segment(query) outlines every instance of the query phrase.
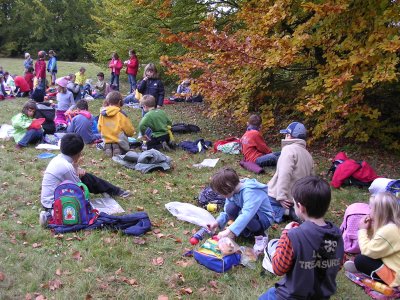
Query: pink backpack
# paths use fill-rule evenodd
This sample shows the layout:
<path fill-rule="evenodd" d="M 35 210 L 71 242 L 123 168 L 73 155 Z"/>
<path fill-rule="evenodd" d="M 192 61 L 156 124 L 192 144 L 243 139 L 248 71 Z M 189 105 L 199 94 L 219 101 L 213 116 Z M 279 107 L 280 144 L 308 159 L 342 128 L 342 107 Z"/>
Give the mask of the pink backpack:
<path fill-rule="evenodd" d="M 342 234 L 344 242 L 344 252 L 354 254 L 359 254 L 360 250 L 358 242 L 358 232 L 360 219 L 369 214 L 370 210 L 369 205 L 365 203 L 353 203 L 347 207 L 344 217 L 343 222 L 340 227 Z"/>

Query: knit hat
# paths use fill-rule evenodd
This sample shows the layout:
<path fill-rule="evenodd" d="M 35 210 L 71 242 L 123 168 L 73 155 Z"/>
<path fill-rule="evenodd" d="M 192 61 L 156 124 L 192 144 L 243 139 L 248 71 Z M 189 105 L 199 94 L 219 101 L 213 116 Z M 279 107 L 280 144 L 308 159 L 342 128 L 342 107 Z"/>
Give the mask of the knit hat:
<path fill-rule="evenodd" d="M 60 77 L 62 78 L 58 78 L 55 83 L 60 86 L 64 88 L 66 88 L 68 83 L 68 79 L 65 77 Z"/>
<path fill-rule="evenodd" d="M 292 122 L 286 129 L 280 130 L 280 133 L 283 134 L 290 134 L 293 138 L 306 139 L 307 133 L 307 131 L 305 127 L 302 123 L 298 122 Z"/>
<path fill-rule="evenodd" d="M 27 58 L 31 55 L 29 53 L 25 53 L 25 58 Z"/>

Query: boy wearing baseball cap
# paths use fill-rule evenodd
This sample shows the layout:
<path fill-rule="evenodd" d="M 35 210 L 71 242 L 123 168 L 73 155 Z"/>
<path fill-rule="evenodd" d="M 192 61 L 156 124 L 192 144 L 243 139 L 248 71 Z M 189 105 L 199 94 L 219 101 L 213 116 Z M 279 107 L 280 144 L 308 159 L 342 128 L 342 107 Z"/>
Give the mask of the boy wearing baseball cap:
<path fill-rule="evenodd" d="M 287 128 L 280 131 L 280 133 L 285 134 L 285 139 L 282 140 L 282 151 L 277 163 L 276 172 L 268 184 L 268 195 L 275 215 L 274 220 L 278 223 L 282 222 L 284 215 L 288 215 L 295 219 L 297 219 L 294 212 L 293 205 L 293 201 L 291 191 L 292 187 L 296 181 L 304 177 L 309 176 L 314 174 L 314 163 L 311 154 L 307 151 L 306 146 L 307 131 L 304 125 L 299 122 L 292 122 Z"/>

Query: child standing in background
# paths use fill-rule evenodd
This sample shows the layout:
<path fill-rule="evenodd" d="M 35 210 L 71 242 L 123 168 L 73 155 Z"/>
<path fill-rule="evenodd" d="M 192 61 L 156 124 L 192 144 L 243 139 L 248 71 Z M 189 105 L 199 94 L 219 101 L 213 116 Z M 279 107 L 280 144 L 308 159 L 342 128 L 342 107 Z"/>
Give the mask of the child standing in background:
<path fill-rule="evenodd" d="M 391 287 L 396 287 L 400 286 L 400 242 L 399 238 L 400 234 L 400 205 L 399 200 L 392 194 L 387 192 L 385 193 L 379 193 L 371 197 L 369 202 L 370 210 L 370 215 L 365 217 L 360 220 L 358 235 L 358 242 L 361 250 L 361 254 L 356 256 L 354 262 L 348 260 L 344 265 L 345 269 L 351 272 L 361 272 L 369 276 L 373 279 L 381 280 Z"/>
<path fill-rule="evenodd" d="M 116 156 L 129 151 L 129 146 L 128 137 L 133 136 L 135 132 L 133 125 L 125 113 L 121 110 L 122 102 L 122 97 L 121 93 L 117 91 L 113 91 L 108 94 L 104 102 L 104 106 L 101 110 L 98 122 L 98 129 L 105 143 L 105 154 L 109 157 Z"/>
<path fill-rule="evenodd" d="M 29 71 L 29 68 L 33 68 L 33 60 L 30 55 L 29 53 L 25 53 L 25 57 L 24 64 L 23 62 L 25 73 L 28 69 Z"/>
<path fill-rule="evenodd" d="M 68 79 L 70 78 L 66 77 L 61 77 L 56 80 L 57 90 L 58 92 L 56 98 L 57 96 L 57 106 L 55 123 L 57 127 L 57 125 L 62 124 L 65 129 L 66 127 L 67 122 L 66 118 L 65 113 L 72 105 L 75 105 L 75 101 L 72 92 L 67 89 Z"/>
<path fill-rule="evenodd" d="M 159 77 L 156 66 L 151 63 L 145 66 L 144 72 L 144 76 L 143 80 L 139 82 L 137 88 L 139 93 L 143 95 L 152 95 L 156 100 L 156 108 L 163 106 L 164 100 L 164 86 L 162 82 Z"/>
<path fill-rule="evenodd" d="M 33 89 L 34 73 L 33 75 L 34 70 L 33 67 L 29 67 L 25 72 L 25 73 L 24 77 L 29 86 L 31 92 Z"/>
<path fill-rule="evenodd" d="M 136 78 L 138 70 L 139 65 L 137 57 L 135 52 L 132 48 L 129 51 L 129 59 L 123 63 L 126 65 L 126 72 L 128 76 L 128 81 L 130 85 L 130 93 L 133 93 L 136 89 Z"/>
<path fill-rule="evenodd" d="M 82 66 L 79 70 L 79 72 L 75 73 L 75 82 L 79 87 L 79 91 L 76 97 L 74 98 L 77 100 L 81 99 L 84 92 L 84 88 L 87 78 L 86 74 L 85 76 L 86 69 L 83 67 Z"/>
<path fill-rule="evenodd" d="M 57 61 L 56 54 L 53 50 L 49 50 L 49 59 L 47 67 L 47 73 L 48 71 L 51 75 L 51 85 L 54 85 L 55 83 L 57 71 Z"/>
<path fill-rule="evenodd" d="M 113 85 L 115 81 L 116 90 L 119 91 L 119 78 L 120 72 L 123 66 L 122 62 L 119 58 L 118 54 L 115 51 L 112 55 L 111 61 L 109 63 L 109 67 L 111 70 L 111 77 L 110 84 Z"/>
<path fill-rule="evenodd" d="M 26 102 L 22 110 L 22 112 L 14 116 L 11 120 L 13 128 L 14 128 L 13 137 L 16 143 L 16 149 L 20 149 L 23 147 L 27 147 L 29 143 L 33 143 L 41 140 L 43 136 L 43 132 L 40 124 L 33 124 L 34 117 L 36 110 L 36 101 L 30 100 Z"/>
<path fill-rule="evenodd" d="M 46 65 L 45 58 L 46 54 L 45 51 L 42 50 L 38 52 L 38 58 L 35 64 L 35 74 L 38 81 L 38 87 L 41 89 L 46 90 Z"/>

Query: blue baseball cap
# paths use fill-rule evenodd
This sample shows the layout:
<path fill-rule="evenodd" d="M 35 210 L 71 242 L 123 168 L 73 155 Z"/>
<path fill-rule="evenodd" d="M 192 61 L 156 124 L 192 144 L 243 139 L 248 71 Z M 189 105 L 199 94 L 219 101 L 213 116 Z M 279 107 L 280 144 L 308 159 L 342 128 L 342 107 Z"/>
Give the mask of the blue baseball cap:
<path fill-rule="evenodd" d="M 302 123 L 298 122 L 292 122 L 286 129 L 280 130 L 280 133 L 283 134 L 290 134 L 293 138 L 306 139 L 307 133 L 307 131 L 305 127 Z"/>

